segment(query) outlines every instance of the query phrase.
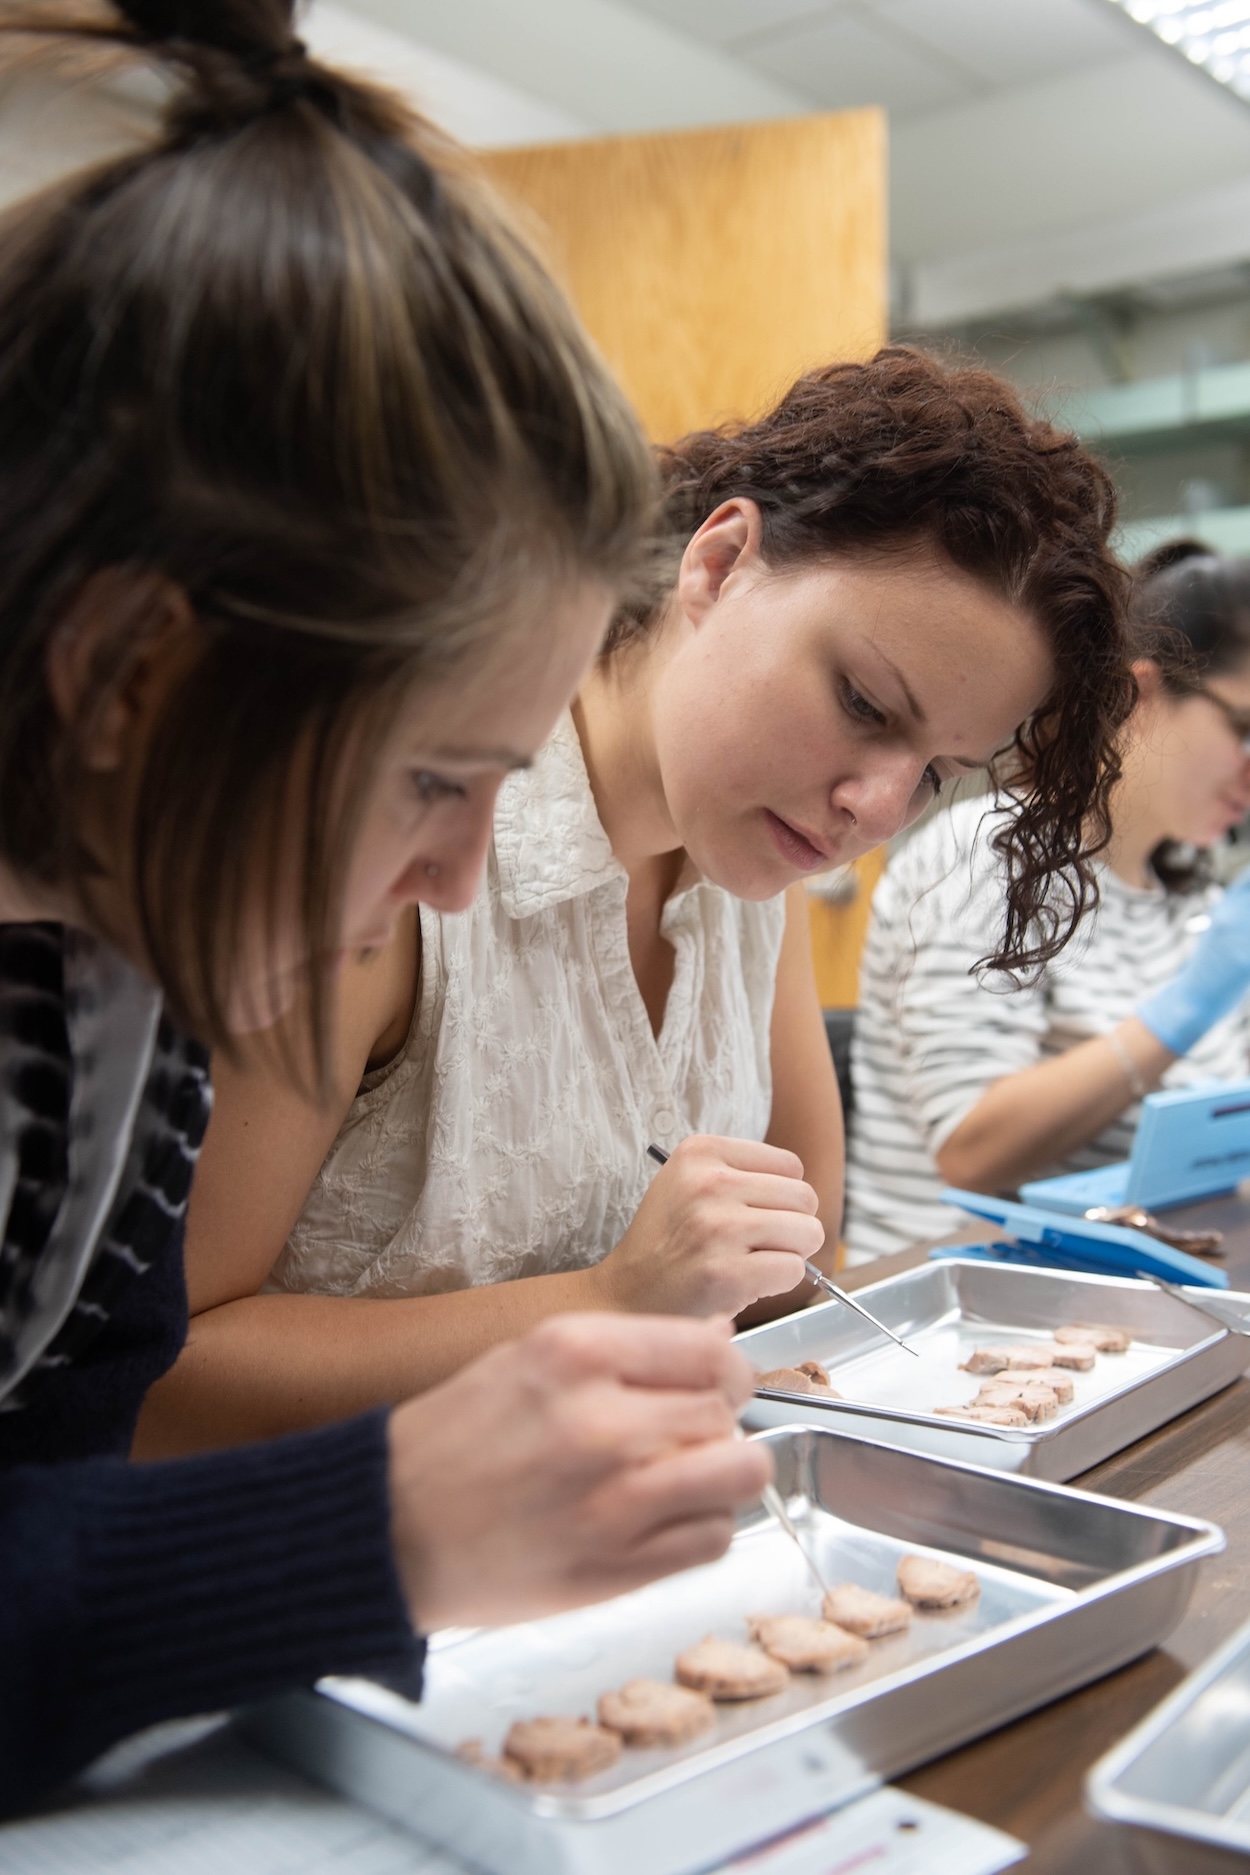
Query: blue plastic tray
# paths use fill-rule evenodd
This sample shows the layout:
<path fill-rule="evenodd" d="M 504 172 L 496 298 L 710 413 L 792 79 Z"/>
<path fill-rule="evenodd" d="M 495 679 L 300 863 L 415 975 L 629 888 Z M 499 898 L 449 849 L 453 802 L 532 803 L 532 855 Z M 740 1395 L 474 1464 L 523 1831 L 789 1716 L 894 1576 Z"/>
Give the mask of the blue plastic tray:
<path fill-rule="evenodd" d="M 1175 1283 L 1220 1288 L 1229 1287 L 1228 1275 L 1206 1261 L 1170 1247 L 1141 1232 L 1124 1227 L 1096 1223 L 978 1193 L 949 1188 L 942 1193 L 943 1201 L 1002 1226 L 1009 1240 L 988 1246 L 958 1246 L 932 1255 L 982 1256 L 998 1260 L 1126 1277 L 1139 1274 L 1158 1276 Z"/>

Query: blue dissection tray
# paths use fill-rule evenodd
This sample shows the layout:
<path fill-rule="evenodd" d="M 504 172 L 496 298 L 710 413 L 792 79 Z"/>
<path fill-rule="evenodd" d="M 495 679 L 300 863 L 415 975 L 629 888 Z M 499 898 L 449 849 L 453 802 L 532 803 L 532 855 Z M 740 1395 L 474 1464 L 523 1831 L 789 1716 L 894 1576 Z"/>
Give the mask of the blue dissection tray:
<path fill-rule="evenodd" d="M 979 1257 L 1125 1277 L 1157 1276 L 1174 1283 L 1228 1289 L 1228 1275 L 1208 1262 L 1160 1243 L 1143 1232 L 1119 1226 L 1101 1224 L 977 1193 L 950 1188 L 942 1192 L 943 1201 L 1002 1226 L 1008 1240 L 988 1246 L 953 1246 L 932 1252 L 931 1256 Z"/>

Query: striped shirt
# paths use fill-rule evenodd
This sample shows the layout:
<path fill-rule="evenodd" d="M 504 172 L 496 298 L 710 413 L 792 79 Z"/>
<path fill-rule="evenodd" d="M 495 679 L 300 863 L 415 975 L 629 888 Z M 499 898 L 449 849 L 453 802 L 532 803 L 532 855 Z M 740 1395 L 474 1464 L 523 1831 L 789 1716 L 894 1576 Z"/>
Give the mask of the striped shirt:
<path fill-rule="evenodd" d="M 944 1184 L 935 1155 L 993 1083 L 1116 1027 L 1148 993 L 1172 979 L 1194 946 L 1216 887 L 1183 894 L 1131 887 L 1106 868 L 1099 869 L 1100 905 L 1070 944 L 1032 985 L 1013 989 L 994 972 L 971 975 L 975 963 L 998 947 L 1004 918 L 1004 874 L 990 841 L 1006 812 L 982 796 L 937 815 L 894 857 L 875 894 L 861 968 L 860 1004 L 853 1047 L 854 1118 L 848 1158 L 846 1238 L 850 1262 L 859 1262 L 950 1233 L 957 1214 L 938 1200 Z M 1164 1077 L 1163 1086 L 1176 1088 L 1212 1078 L 1235 1079 L 1250 1071 L 1250 1019 L 1245 1005 L 1215 1025 Z M 1135 1104 L 1093 1140 L 1039 1176 L 1089 1169 L 1128 1156 L 1138 1115 Z"/>

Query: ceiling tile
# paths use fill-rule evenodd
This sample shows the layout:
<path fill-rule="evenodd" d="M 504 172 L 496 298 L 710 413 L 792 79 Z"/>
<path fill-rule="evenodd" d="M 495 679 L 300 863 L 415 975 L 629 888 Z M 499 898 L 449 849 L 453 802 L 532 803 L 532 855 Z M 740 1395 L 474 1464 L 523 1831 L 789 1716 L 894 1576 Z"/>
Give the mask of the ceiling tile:
<path fill-rule="evenodd" d="M 1131 46 L 1124 22 L 1104 0 L 875 0 L 874 15 L 895 26 L 910 39 L 921 41 L 993 85 L 1012 85 L 1039 80 L 1101 60 L 1124 56 Z"/>
<path fill-rule="evenodd" d="M 613 0 L 458 0 L 350 0 L 351 10 L 366 14 L 377 24 L 458 61 L 478 68 L 603 132 L 629 133 L 784 116 L 806 108 L 807 94 L 783 86 L 725 50 L 664 23 L 661 17 Z"/>
<path fill-rule="evenodd" d="M 558 140 L 591 134 L 592 124 L 473 64 L 420 45 L 333 0 L 313 0 L 301 17 L 301 33 L 315 55 L 398 89 L 439 124 L 466 143 L 482 148 Z"/>
<path fill-rule="evenodd" d="M 647 13 L 671 27 L 716 44 L 728 44 L 735 40 L 816 15 L 827 9 L 820 0 L 627 0 L 634 10 Z"/>
<path fill-rule="evenodd" d="M 737 54 L 758 70 L 802 89 L 819 104 L 832 109 L 874 104 L 885 106 L 896 117 L 907 117 L 953 105 L 971 97 L 980 89 L 975 80 L 964 82 L 953 67 L 909 46 L 885 27 L 878 31 L 868 18 L 837 15 L 811 25 L 784 32 Z"/>
<path fill-rule="evenodd" d="M 903 124 L 891 136 L 891 238 L 895 253 L 906 259 L 934 259 L 1028 241 L 1049 231 L 1132 214 L 1186 194 L 1250 176 L 1250 110 L 1181 60 L 1157 55 L 1144 33 L 1142 52 L 1119 59 L 1014 90 L 995 90 L 974 103 Z"/>

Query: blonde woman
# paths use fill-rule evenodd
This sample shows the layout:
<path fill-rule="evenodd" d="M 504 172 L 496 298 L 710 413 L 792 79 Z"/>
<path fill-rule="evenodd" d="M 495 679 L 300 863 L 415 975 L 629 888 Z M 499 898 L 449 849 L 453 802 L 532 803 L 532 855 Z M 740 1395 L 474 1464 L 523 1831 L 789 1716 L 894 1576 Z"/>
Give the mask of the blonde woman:
<path fill-rule="evenodd" d="M 43 44 L 156 70 L 171 104 L 151 143 L 34 198 L 0 225 L 0 1567 L 0 1810 L 25 1806 L 117 1737 L 155 1720 L 255 1699 L 334 1671 L 379 1674 L 419 1691 L 422 1629 L 544 1613 L 718 1554 L 770 1466 L 732 1433 L 747 1377 L 721 1326 L 608 1320 L 555 1323 L 424 1400 L 238 1454 L 147 1469 L 122 1463 L 145 1386 L 174 1359 L 186 1329 L 181 1225 L 209 1105 L 208 1045 L 227 1060 L 242 1031 L 293 1010 L 274 1046 L 287 1074 L 316 1083 L 341 951 L 388 940 L 435 875 L 452 898 L 471 898 L 502 775 L 534 755 L 594 654 L 615 601 L 630 584 L 652 496 L 651 469 L 634 423 L 554 290 L 443 142 L 383 96 L 305 57 L 282 0 L 138 1 L 73 33 L 56 8 Z M 464 806 L 452 825 L 429 807 L 429 774 L 453 772 Z M 38 50 L 37 14 L 23 7 L 16 52 Z"/>

